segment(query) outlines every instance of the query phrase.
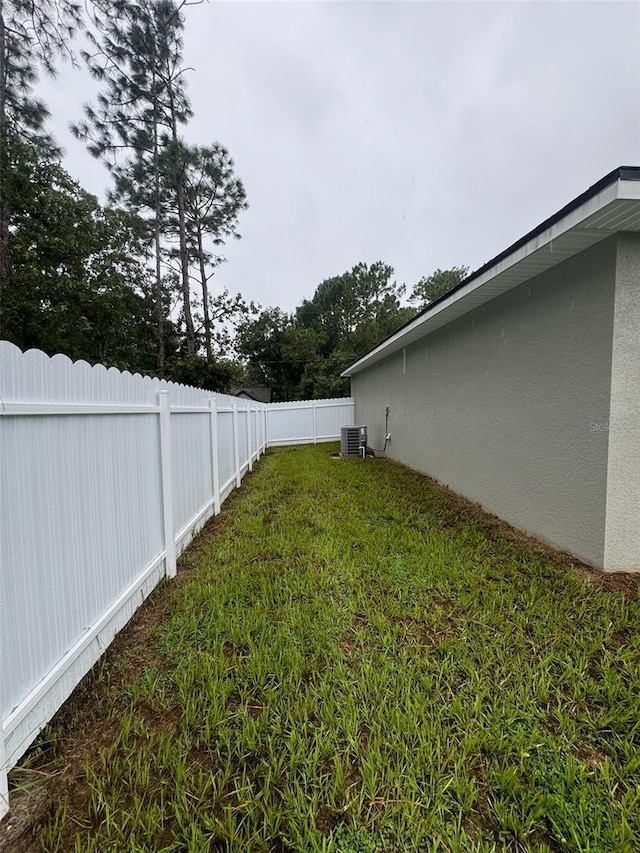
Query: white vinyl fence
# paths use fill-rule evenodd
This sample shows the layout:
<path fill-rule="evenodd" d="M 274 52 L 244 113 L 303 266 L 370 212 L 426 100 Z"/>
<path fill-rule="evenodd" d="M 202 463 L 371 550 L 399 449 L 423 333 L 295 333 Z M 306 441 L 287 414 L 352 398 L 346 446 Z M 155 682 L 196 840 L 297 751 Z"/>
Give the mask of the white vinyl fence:
<path fill-rule="evenodd" d="M 340 428 L 345 425 L 352 424 L 354 416 L 354 404 L 351 398 L 269 404 L 267 408 L 267 445 L 283 445 L 313 443 L 338 440 L 340 436 Z"/>
<path fill-rule="evenodd" d="M 8 809 L 7 774 L 160 579 L 176 573 L 176 557 L 270 445 L 337 440 L 341 426 L 354 422 L 351 398 L 267 405 L 79 362 L 33 350 L 23 353 L 10 343 L 0 342 L 0 818 Z"/>

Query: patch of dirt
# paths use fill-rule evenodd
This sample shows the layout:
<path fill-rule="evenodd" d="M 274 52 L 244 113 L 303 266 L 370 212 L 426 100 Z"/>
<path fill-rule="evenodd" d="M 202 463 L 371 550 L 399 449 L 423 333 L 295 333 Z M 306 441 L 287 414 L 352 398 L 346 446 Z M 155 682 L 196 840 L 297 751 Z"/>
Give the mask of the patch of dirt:
<path fill-rule="evenodd" d="M 8 814 L 0 824 L 0 853 L 30 853 L 41 850 L 37 837 L 42 829 L 43 823 L 53 810 L 52 799 L 46 785 L 37 785 L 36 787 L 14 791 L 11 795 L 11 808 Z"/>
<path fill-rule="evenodd" d="M 250 653 L 249 647 L 245 644 L 235 644 L 227 640 L 223 645 L 223 655 L 227 658 L 235 658 L 239 660 L 245 659 Z M 193 651 L 198 651 L 197 649 L 193 648 Z"/>
<path fill-rule="evenodd" d="M 149 700 L 143 699 L 137 702 L 135 708 L 136 715 L 145 720 L 149 727 L 161 733 L 169 733 L 175 731 L 182 716 L 180 711 L 176 708 L 170 711 L 164 710 L 160 712 L 150 704 Z"/>
<path fill-rule="evenodd" d="M 583 564 L 574 563 L 573 568 L 579 576 L 597 588 L 607 592 L 620 593 L 630 598 L 635 598 L 638 596 L 640 587 L 640 570 L 638 573 L 620 572 L 608 573 L 599 571 Z"/>
<path fill-rule="evenodd" d="M 360 785 L 362 780 L 359 761 L 358 759 L 352 761 L 348 771 L 345 776 L 345 787 L 348 788 Z"/>
<path fill-rule="evenodd" d="M 360 644 L 353 642 L 348 639 L 344 639 L 339 642 L 339 646 L 344 653 L 349 656 L 353 655 L 360 650 Z"/>
<path fill-rule="evenodd" d="M 528 840 L 532 845 L 530 849 L 542 849 L 543 845 L 554 853 L 562 853 L 567 849 L 549 833 L 539 830 L 535 830 L 529 835 Z"/>
<path fill-rule="evenodd" d="M 316 814 L 316 829 L 324 835 L 329 835 L 335 825 L 334 815 L 328 807 L 321 807 Z"/>
<path fill-rule="evenodd" d="M 362 722 L 359 727 L 358 733 L 358 737 L 359 741 L 362 746 L 366 746 L 369 740 L 371 731 L 370 726 L 366 722 Z"/>
<path fill-rule="evenodd" d="M 371 626 L 368 620 L 364 614 L 352 614 L 351 624 L 344 632 L 338 644 L 347 657 L 355 659 L 361 654 L 364 637 L 366 641 L 369 644 L 371 640 Z"/>
<path fill-rule="evenodd" d="M 401 645 L 405 646 L 410 645 L 412 641 L 417 641 L 422 648 L 428 650 L 433 650 L 438 647 L 446 635 L 444 631 L 437 631 L 431 628 L 421 620 L 410 617 L 407 618 L 397 617 L 392 620 L 402 631 Z"/>
<path fill-rule="evenodd" d="M 230 701 L 228 704 L 228 708 L 233 711 L 244 711 L 247 715 L 253 719 L 258 719 L 265 710 L 265 706 L 256 702 L 251 703 L 244 700 L 242 701 Z"/>
<path fill-rule="evenodd" d="M 483 825 L 480 821 L 479 816 L 467 813 L 462 821 L 462 829 L 472 841 L 477 843 L 482 840 L 482 837 L 485 830 Z"/>
<path fill-rule="evenodd" d="M 292 848 L 288 847 L 282 839 L 279 837 L 271 844 L 270 848 L 269 853 L 292 853 Z M 225 843 L 225 850 L 227 847 Z"/>
<path fill-rule="evenodd" d="M 612 636 L 608 647 L 613 650 L 618 650 L 627 646 L 631 638 L 631 633 L 629 629 L 623 629 L 615 632 Z"/>
<path fill-rule="evenodd" d="M 585 764 L 588 769 L 592 771 L 600 769 L 607 762 L 607 756 L 602 752 L 597 749 L 582 745 L 576 748 L 576 755 L 579 760 Z"/>

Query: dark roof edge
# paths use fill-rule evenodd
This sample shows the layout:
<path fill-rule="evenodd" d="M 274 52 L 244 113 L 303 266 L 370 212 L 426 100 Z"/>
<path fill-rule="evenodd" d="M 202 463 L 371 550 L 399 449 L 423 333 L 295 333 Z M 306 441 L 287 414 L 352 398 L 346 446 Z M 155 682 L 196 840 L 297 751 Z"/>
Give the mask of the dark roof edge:
<path fill-rule="evenodd" d="M 640 181 L 640 166 L 620 166 L 609 173 L 544 221 L 472 273 L 440 297 L 430 303 L 413 317 L 377 343 L 369 350 L 357 359 L 353 364 L 357 363 L 419 318 L 427 313 L 450 296 L 483 274 L 530 241 L 607 187 L 619 180 L 627 180 Z M 350 365 L 346 372 L 354 365 Z"/>
<path fill-rule="evenodd" d="M 265 403 L 270 402 L 272 394 L 272 388 L 266 387 L 248 388 L 240 388 L 230 391 L 231 396 L 239 397 L 241 395 L 246 395 L 246 397 L 256 402 Z M 267 395 L 270 399 L 266 399 Z"/>

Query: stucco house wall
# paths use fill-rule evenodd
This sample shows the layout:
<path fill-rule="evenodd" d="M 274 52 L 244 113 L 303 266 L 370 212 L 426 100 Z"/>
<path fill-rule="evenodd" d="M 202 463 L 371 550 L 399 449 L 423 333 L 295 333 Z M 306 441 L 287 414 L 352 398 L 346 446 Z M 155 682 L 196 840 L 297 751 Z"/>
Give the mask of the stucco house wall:
<path fill-rule="evenodd" d="M 615 236 L 489 302 L 352 377 L 356 422 L 368 425 L 371 446 L 381 448 L 384 442 L 385 407 L 389 406 L 388 427 L 391 437 L 387 447 L 388 456 L 436 478 L 518 527 L 566 549 L 588 562 L 603 565 L 609 432 L 597 428 L 609 420 L 617 242 Z"/>
<path fill-rule="evenodd" d="M 344 371 L 351 380 L 356 423 L 368 425 L 370 446 L 446 484 L 521 529 L 606 571 L 640 571 L 640 166 L 622 166 L 612 171 L 426 308 Z"/>
<path fill-rule="evenodd" d="M 640 572 L 640 233 L 620 233 L 617 242 L 615 306 L 608 440 L 608 471 L 604 569 Z"/>

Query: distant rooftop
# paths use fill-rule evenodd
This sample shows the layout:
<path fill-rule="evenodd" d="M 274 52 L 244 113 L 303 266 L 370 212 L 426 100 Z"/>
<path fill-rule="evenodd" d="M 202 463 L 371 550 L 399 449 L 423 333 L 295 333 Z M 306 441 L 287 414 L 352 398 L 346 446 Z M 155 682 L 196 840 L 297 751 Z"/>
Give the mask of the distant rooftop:
<path fill-rule="evenodd" d="M 254 400 L 255 402 L 266 403 L 270 403 L 272 399 L 272 389 L 267 387 L 255 387 L 253 388 L 241 388 L 233 392 L 233 396 Z"/>

